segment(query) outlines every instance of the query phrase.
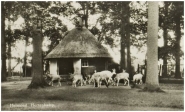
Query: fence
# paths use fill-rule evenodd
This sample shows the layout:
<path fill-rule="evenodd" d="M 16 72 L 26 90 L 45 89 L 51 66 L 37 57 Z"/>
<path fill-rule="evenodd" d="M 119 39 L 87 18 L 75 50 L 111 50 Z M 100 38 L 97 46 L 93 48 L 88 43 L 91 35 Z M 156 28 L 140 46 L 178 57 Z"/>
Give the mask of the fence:
<path fill-rule="evenodd" d="M 158 65 L 158 71 L 159 69 L 158 74 L 160 77 L 175 77 L 175 69 L 176 65 Z M 146 65 L 139 65 L 138 63 L 138 67 L 137 71 L 138 73 L 142 73 L 142 74 L 146 75 Z M 181 77 L 184 78 L 184 64 L 182 64 L 181 63 L 180 68 Z M 164 68 L 167 67 L 167 71 L 165 75 Z"/>

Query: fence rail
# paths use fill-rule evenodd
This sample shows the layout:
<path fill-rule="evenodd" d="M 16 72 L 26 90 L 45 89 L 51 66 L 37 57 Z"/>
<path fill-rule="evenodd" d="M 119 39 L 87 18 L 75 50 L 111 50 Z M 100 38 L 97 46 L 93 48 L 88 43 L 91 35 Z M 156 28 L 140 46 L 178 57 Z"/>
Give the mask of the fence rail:
<path fill-rule="evenodd" d="M 175 69 L 176 65 L 158 65 L 158 71 L 159 69 L 158 74 L 160 76 L 174 77 L 175 75 Z M 147 75 L 146 74 L 146 65 L 139 65 L 138 63 L 138 67 L 137 72 L 140 73 Z M 181 63 L 180 68 L 181 77 L 184 78 L 184 64 L 182 64 Z M 166 75 L 164 71 L 164 70 L 165 66 L 167 68 Z"/>

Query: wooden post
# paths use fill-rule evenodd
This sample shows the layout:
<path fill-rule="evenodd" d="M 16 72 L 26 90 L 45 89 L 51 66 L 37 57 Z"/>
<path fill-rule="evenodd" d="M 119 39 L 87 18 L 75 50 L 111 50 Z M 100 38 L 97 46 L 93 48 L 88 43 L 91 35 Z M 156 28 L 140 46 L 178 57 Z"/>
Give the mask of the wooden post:
<path fill-rule="evenodd" d="M 81 59 L 75 59 L 73 60 L 74 74 L 81 74 Z"/>
<path fill-rule="evenodd" d="M 162 65 L 160 63 L 159 70 L 159 76 L 162 76 Z"/>
<path fill-rule="evenodd" d="M 50 60 L 50 67 L 49 65 L 50 74 L 58 74 L 57 71 L 58 70 L 57 67 L 58 69 L 57 64 L 57 60 Z"/>

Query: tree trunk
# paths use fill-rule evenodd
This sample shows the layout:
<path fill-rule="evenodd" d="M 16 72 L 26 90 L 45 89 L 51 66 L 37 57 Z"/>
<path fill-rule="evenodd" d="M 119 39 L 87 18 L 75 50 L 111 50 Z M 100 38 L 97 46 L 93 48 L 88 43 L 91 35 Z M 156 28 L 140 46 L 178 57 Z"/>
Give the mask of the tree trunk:
<path fill-rule="evenodd" d="M 89 7 L 87 2 L 82 4 L 83 14 L 82 18 L 83 26 L 85 26 L 88 30 L 88 12 L 89 8 L 88 10 Z"/>
<path fill-rule="evenodd" d="M 85 26 L 88 30 L 88 9 L 89 11 L 88 7 L 88 3 L 86 3 L 85 16 Z"/>
<path fill-rule="evenodd" d="M 32 62 L 33 60 L 32 65 L 32 79 L 31 83 L 28 87 L 29 89 L 43 87 L 48 84 L 45 83 L 45 81 L 43 77 L 43 68 L 42 63 L 43 65 L 42 58 L 42 34 L 41 30 L 35 29 L 34 28 L 33 37 L 33 58 Z"/>
<path fill-rule="evenodd" d="M 27 69 L 27 65 L 26 67 L 27 63 L 27 50 L 26 52 L 27 48 L 26 50 L 28 43 L 28 36 L 26 34 L 25 41 L 25 49 L 24 62 L 24 71 L 23 69 L 24 72 L 23 73 L 26 78 L 27 75 L 26 73 Z"/>
<path fill-rule="evenodd" d="M 165 4 L 165 14 L 164 12 L 165 16 L 163 27 L 163 29 L 164 33 L 163 31 L 164 44 L 164 48 L 167 48 L 168 44 L 167 46 L 168 41 L 167 43 L 168 36 L 168 32 L 167 30 L 168 28 L 167 29 L 168 25 L 167 23 L 169 22 L 167 22 L 168 18 L 168 5 L 169 7 L 168 2 L 164 2 Z M 163 63 L 163 69 L 164 71 L 162 76 L 165 77 L 167 77 L 168 76 L 167 71 L 167 61 L 168 53 L 166 53 L 164 54 Z"/>
<path fill-rule="evenodd" d="M 7 41 L 8 45 L 8 75 L 10 78 L 11 74 L 11 45 L 12 37 L 12 33 L 9 33 L 8 36 L 8 43 Z M 11 31 L 11 27 L 10 29 L 11 25 L 10 21 L 11 23 L 10 18 L 10 13 L 8 15 L 8 31 L 12 32 Z M 10 12 L 10 8 L 8 8 L 9 12 Z M 9 7 L 10 7 L 10 6 L 9 5 Z"/>
<path fill-rule="evenodd" d="M 180 11 L 179 7 L 181 2 L 180 3 L 176 3 L 176 5 L 175 3 L 177 10 L 177 13 L 175 17 L 176 31 L 175 29 L 176 39 L 175 45 L 176 51 L 175 55 L 176 61 L 175 78 L 181 78 L 180 67 L 180 43 L 181 37 L 181 33 L 180 29 L 181 31 L 180 24 L 180 18 L 181 16 L 179 12 L 178 14 L 179 9 Z"/>
<path fill-rule="evenodd" d="M 167 63 L 167 56 L 165 55 L 164 54 L 163 63 L 162 71 L 165 71 L 162 73 L 162 77 L 165 77 L 163 78 L 168 77 L 167 70 L 167 66 L 168 68 Z"/>
<path fill-rule="evenodd" d="M 130 75 L 130 79 L 132 79 L 133 74 L 130 73 L 132 73 L 131 68 L 131 63 L 130 48 L 130 10 L 129 3 L 131 2 L 126 2 L 126 8 L 125 6 L 126 10 L 125 11 L 127 15 L 126 18 L 126 40 L 127 38 L 126 42 L 127 41 L 126 45 L 127 51 L 127 71 Z"/>
<path fill-rule="evenodd" d="M 147 2 L 149 3 L 148 14 L 148 22 L 147 33 L 148 37 L 147 44 L 147 72 L 145 85 L 144 90 L 149 91 L 156 91 L 160 90 L 159 86 L 158 73 L 158 19 L 159 15 L 158 2 Z"/>
<path fill-rule="evenodd" d="M 9 39 L 9 42 L 8 42 L 8 76 L 10 77 L 11 76 L 11 43 Z M 11 37 L 9 37 L 10 39 Z M 9 35 L 10 36 L 10 35 Z"/>
<path fill-rule="evenodd" d="M 4 2 L 2 2 L 1 5 L 1 14 L 2 18 L 1 23 L 2 24 L 1 27 L 1 60 L 2 64 L 1 67 L 2 65 L 1 70 L 1 77 L 2 77 L 1 81 L 7 81 L 6 76 L 7 78 L 6 71 L 6 47 L 5 32 L 5 13 Z"/>
<path fill-rule="evenodd" d="M 125 63 L 126 59 L 125 61 L 125 53 L 126 55 L 125 50 L 125 42 L 126 38 L 125 34 L 126 36 L 125 31 L 125 24 L 124 11 L 124 4 L 125 3 L 121 2 L 122 6 L 121 7 L 121 16 L 122 14 L 121 21 L 121 27 L 120 31 L 121 37 L 121 60 L 120 64 L 122 69 L 125 69 L 126 68 Z"/>
<path fill-rule="evenodd" d="M 123 69 L 127 68 L 125 66 L 125 44 L 123 40 L 121 40 L 121 60 L 120 64 L 122 69 Z"/>

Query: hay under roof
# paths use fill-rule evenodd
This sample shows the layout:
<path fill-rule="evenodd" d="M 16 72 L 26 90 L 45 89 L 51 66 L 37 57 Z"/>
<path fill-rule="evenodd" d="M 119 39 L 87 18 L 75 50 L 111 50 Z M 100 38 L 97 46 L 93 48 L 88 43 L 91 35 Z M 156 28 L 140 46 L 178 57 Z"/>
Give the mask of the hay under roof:
<path fill-rule="evenodd" d="M 65 37 L 45 58 L 45 59 L 58 58 L 93 58 L 98 57 L 111 58 L 110 53 L 109 55 L 108 50 L 99 43 L 94 36 L 89 30 L 84 27 L 80 30 L 76 28 L 75 28 L 70 31 L 69 32 Z"/>

